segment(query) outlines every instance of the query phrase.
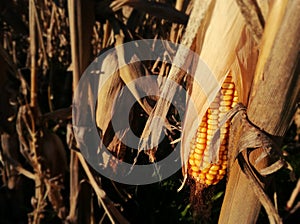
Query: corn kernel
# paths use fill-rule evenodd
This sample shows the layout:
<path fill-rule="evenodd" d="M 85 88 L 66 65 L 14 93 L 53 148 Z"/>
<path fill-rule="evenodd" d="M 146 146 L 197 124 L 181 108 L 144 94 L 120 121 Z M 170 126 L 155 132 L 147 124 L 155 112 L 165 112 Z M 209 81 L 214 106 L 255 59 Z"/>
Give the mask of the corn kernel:
<path fill-rule="evenodd" d="M 195 166 L 193 166 L 190 168 L 194 171 L 198 172 L 199 171 L 199 167 Z"/>
<path fill-rule="evenodd" d="M 222 170 L 218 170 L 219 175 L 225 175 L 226 174 L 226 170 L 224 169 L 220 169 Z"/>
<path fill-rule="evenodd" d="M 217 171 L 221 168 L 220 167 L 219 165 L 212 165 L 210 169 L 210 170 Z"/>
<path fill-rule="evenodd" d="M 211 180 L 206 179 L 205 182 L 206 185 L 212 185 L 214 182 Z"/>
<path fill-rule="evenodd" d="M 217 172 L 219 171 L 210 169 L 208 172 L 208 174 L 215 176 L 219 173 Z"/>
<path fill-rule="evenodd" d="M 195 160 L 196 159 L 201 160 L 202 158 L 202 156 L 196 153 L 194 155 Z"/>
<path fill-rule="evenodd" d="M 216 176 L 208 173 L 207 172 L 206 177 L 208 180 L 213 180 L 215 177 Z"/>

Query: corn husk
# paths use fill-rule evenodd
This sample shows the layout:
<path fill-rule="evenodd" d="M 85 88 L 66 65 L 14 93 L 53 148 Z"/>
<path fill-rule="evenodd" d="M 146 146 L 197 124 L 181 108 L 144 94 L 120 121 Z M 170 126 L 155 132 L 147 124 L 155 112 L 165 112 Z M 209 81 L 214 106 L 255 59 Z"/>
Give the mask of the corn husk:
<path fill-rule="evenodd" d="M 183 125 L 183 129 L 181 147 L 181 154 L 183 166 L 183 171 L 186 176 L 187 165 L 186 164 L 189 154 L 190 143 L 207 109 L 219 90 L 227 74 L 232 71 L 234 75 L 239 73 L 239 66 L 234 66 L 236 58 L 236 50 L 240 41 L 240 36 L 245 26 L 245 21 L 238 6 L 235 1 L 216 1 L 214 9 L 207 29 L 205 35 L 202 50 L 201 48 L 200 58 L 208 67 L 211 73 L 210 75 L 205 74 L 201 69 L 196 71 L 195 78 L 201 84 L 195 85 L 194 81 Z"/>

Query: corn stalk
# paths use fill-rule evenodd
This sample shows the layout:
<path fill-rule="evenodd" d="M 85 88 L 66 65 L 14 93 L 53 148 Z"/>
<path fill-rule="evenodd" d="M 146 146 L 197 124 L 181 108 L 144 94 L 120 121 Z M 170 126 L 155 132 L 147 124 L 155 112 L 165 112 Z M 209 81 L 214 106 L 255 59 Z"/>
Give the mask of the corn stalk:
<path fill-rule="evenodd" d="M 282 1 L 274 2 L 273 9 L 280 13 L 283 8 L 284 10 L 282 22 L 276 23 L 272 20 L 268 20 L 270 23 L 270 30 L 266 26 L 263 38 L 263 43 L 270 40 L 266 37 L 274 34 L 274 42 L 263 45 L 261 51 L 255 76 L 255 83 L 252 87 L 247 114 L 251 123 L 257 127 L 262 131 L 278 141 L 280 146 L 280 141 L 286 132 L 296 108 L 295 106 L 299 97 L 299 90 L 300 86 L 299 71 L 300 28 L 299 19 L 300 1 L 288 1 L 286 9 L 281 5 Z M 249 162 L 260 175 L 260 180 L 255 176 L 250 175 L 248 168 L 243 167 L 243 160 L 248 157 L 244 155 L 239 155 L 238 160 L 243 169 L 243 172 L 236 161 L 231 171 L 219 220 L 220 223 L 255 223 L 257 219 L 260 209 L 260 203 L 264 206 L 268 215 L 270 223 L 282 223 L 273 204 L 264 192 L 268 189 L 267 180 L 262 173 L 267 170 L 272 158 L 268 157 L 256 164 L 257 159 L 265 152 L 263 148 L 259 148 L 250 153 Z M 239 133 L 235 133 L 230 136 L 230 140 L 235 146 L 239 141 Z M 268 173 L 273 173 L 279 167 L 272 167 Z M 241 122 L 238 118 L 232 122 Z M 280 16 L 274 17 L 280 20 Z M 241 132 L 246 130 L 238 130 Z"/>
<path fill-rule="evenodd" d="M 111 200 L 106 195 L 105 191 L 100 186 L 91 172 L 87 163 L 81 154 L 71 149 L 70 168 L 70 209 L 68 219 L 71 223 L 93 223 L 94 219 L 92 211 L 93 210 L 92 199 L 92 188 L 94 191 L 98 199 L 99 203 L 104 209 L 105 213 L 104 216 L 107 216 L 112 223 L 128 223 L 127 221 L 114 206 Z M 73 92 L 76 89 L 81 75 L 91 61 L 91 40 L 94 22 L 94 16 L 93 14 L 94 10 L 93 1 L 80 1 L 68 0 L 68 6 L 70 21 L 71 49 L 72 59 L 73 81 Z M 82 182 L 83 177 L 81 174 L 83 170 L 86 175 L 91 187 L 86 188 L 79 184 Z M 69 148 L 74 149 L 77 147 L 73 145 Z"/>
<path fill-rule="evenodd" d="M 31 137 L 30 146 L 30 150 L 33 154 L 32 159 L 32 163 L 35 173 L 35 198 L 36 202 L 35 205 L 35 209 L 33 212 L 33 223 L 36 224 L 40 223 L 42 209 L 43 209 L 44 186 L 42 180 L 41 165 L 38 161 L 37 146 L 37 133 L 36 126 L 37 104 L 37 84 L 36 61 L 36 45 L 37 47 L 36 38 L 36 24 L 35 3 L 33 0 L 29 0 L 29 25 L 30 47 L 31 71 L 30 99 L 30 107 L 29 111 L 31 123 L 30 126 L 30 133 Z"/>
<path fill-rule="evenodd" d="M 71 68 L 73 72 L 73 92 L 76 89 L 81 75 L 86 67 L 87 67 L 91 60 L 91 44 L 92 30 L 94 23 L 94 10 L 93 1 L 82 1 L 68 0 L 68 7 L 70 23 L 71 54 L 72 60 Z M 70 210 L 68 219 L 73 223 L 78 222 L 78 202 L 77 198 L 80 190 L 79 187 L 79 176 L 80 168 L 77 155 L 73 150 L 71 150 L 70 167 Z M 87 208 L 83 208 L 87 211 L 90 210 Z"/>
<path fill-rule="evenodd" d="M 76 19 L 76 3 L 77 1 L 70 0 L 69 2 L 68 0 L 68 8 L 70 24 L 71 55 L 72 59 L 73 77 L 73 89 L 74 91 L 77 86 L 79 81 L 80 75 L 79 64 L 78 53 L 79 55 L 77 44 L 78 46 L 78 40 L 76 26 L 77 28 Z M 70 201 L 70 208 L 68 218 L 69 219 L 71 223 L 75 223 L 77 220 L 76 210 L 77 204 L 78 193 L 79 191 L 78 186 L 79 182 L 78 175 L 78 159 L 75 152 L 71 150 L 70 155 L 70 197 L 69 195 Z"/>

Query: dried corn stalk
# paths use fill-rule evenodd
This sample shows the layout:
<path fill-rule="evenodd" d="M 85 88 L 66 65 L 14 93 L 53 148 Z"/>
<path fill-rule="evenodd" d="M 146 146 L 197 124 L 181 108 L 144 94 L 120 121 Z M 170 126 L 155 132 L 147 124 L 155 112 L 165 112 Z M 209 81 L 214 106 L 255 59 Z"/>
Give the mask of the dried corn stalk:
<path fill-rule="evenodd" d="M 299 94 L 299 76 L 294 70 L 297 65 L 299 68 L 299 16 L 298 12 L 300 6 L 299 1 L 272 1 L 269 16 L 266 20 L 266 24 L 260 46 L 260 53 L 256 67 L 255 76 L 249 100 L 247 114 L 247 119 L 245 113 L 236 117 L 233 121 L 233 126 L 241 130 L 234 132 L 242 136 L 240 137 L 236 136 L 231 142 L 234 151 L 238 146 L 240 154 L 238 157 L 240 168 L 236 162 L 232 171 L 235 174 L 230 176 L 228 183 L 219 221 L 221 223 L 233 223 L 237 222 L 250 223 L 256 222 L 259 212 L 261 203 L 263 205 L 268 215 L 270 223 L 283 223 L 275 207 L 264 191 L 267 175 L 276 171 L 283 165 L 283 161 L 277 160 L 274 164 L 270 165 L 273 159 L 270 155 L 276 153 L 276 144 L 266 137 L 265 133 L 276 138 L 283 135 L 287 128 L 293 113 L 294 105 Z M 246 210 L 251 206 L 252 210 L 246 212 L 240 215 L 238 210 Z M 261 140 L 267 139 L 267 144 Z M 260 128 L 255 130 L 254 125 Z M 289 44 L 285 44 L 288 38 Z M 242 174 L 241 168 L 246 176 Z M 266 150 L 267 146 L 271 147 Z M 244 146 L 241 146 L 242 141 Z"/>

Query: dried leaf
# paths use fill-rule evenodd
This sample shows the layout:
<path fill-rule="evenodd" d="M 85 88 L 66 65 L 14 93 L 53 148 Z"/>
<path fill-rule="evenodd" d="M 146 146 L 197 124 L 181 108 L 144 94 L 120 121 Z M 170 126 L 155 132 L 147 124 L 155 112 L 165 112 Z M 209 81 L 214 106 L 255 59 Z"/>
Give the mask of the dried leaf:
<path fill-rule="evenodd" d="M 154 119 L 157 117 L 165 119 L 170 106 L 170 102 L 165 99 L 170 99 L 172 100 L 176 92 L 176 86 L 182 79 L 186 73 L 182 70 L 180 65 L 185 66 L 186 70 L 190 67 L 190 65 L 192 58 L 190 57 L 188 49 L 190 49 L 192 45 L 198 29 L 200 27 L 212 1 L 196 1 L 188 23 L 186 31 L 183 37 L 182 43 L 184 47 L 179 48 L 175 57 L 174 62 L 177 66 L 172 66 L 167 80 L 164 85 L 162 90 L 161 97 L 158 101 L 156 105 L 154 110 L 150 115 L 148 119 L 142 135 L 142 139 L 140 143 L 139 150 L 144 150 L 153 149 L 158 145 L 160 134 L 163 130 L 164 124 L 158 119 Z"/>
<path fill-rule="evenodd" d="M 154 91 L 158 96 L 159 92 L 159 89 L 153 78 L 153 84 L 149 78 L 149 82 L 145 83 L 141 82 L 132 82 L 135 81 L 140 77 L 144 77 L 150 73 L 147 70 L 138 59 L 136 55 L 132 55 L 134 63 L 126 63 L 125 58 L 127 56 L 124 51 L 124 37 L 120 35 L 116 35 L 116 53 L 117 53 L 119 73 L 120 77 L 124 83 L 129 89 L 137 101 L 144 110 L 149 114 L 151 112 L 144 105 L 141 101 L 141 96 L 146 95 L 144 96 L 148 96 L 150 95 L 146 93 L 151 91 Z"/>
<path fill-rule="evenodd" d="M 97 62 L 99 67 L 95 67 L 95 71 L 91 70 L 91 72 L 99 73 L 99 84 L 101 85 L 101 89 L 99 90 L 98 99 L 96 110 L 96 123 L 102 136 L 103 137 L 108 127 L 110 121 L 112 117 L 113 109 L 114 104 L 112 103 L 118 95 L 123 85 L 124 85 L 119 75 L 118 66 L 117 56 L 115 52 L 111 52 L 113 53 L 108 54 L 106 58 L 104 58 L 103 62 Z M 106 83 L 102 86 L 101 83 Z"/>
<path fill-rule="evenodd" d="M 188 20 L 188 16 L 184 13 L 179 11 L 168 5 L 164 3 L 158 2 L 152 2 L 140 0 L 114 0 L 111 4 L 110 6 L 114 12 L 118 10 L 125 5 L 130 6 L 138 10 L 143 11 L 159 18 L 163 18 L 164 19 L 169 20 L 172 22 L 183 24 L 186 24 Z"/>
<path fill-rule="evenodd" d="M 251 34 L 245 26 L 241 34 L 239 42 L 235 50 L 236 54 L 236 60 L 233 64 L 231 68 L 233 75 L 236 90 L 237 90 L 239 102 L 242 102 L 246 107 L 248 104 L 248 100 L 251 88 L 256 67 L 257 62 L 258 54 L 257 46 Z"/>
<path fill-rule="evenodd" d="M 259 43 L 261 39 L 263 32 L 264 20 L 259 7 L 256 3 L 256 1 L 248 0 L 237 0 L 237 4 L 238 4 L 246 22 L 247 27 L 248 26 L 252 33 L 253 37 L 257 43 Z"/>

